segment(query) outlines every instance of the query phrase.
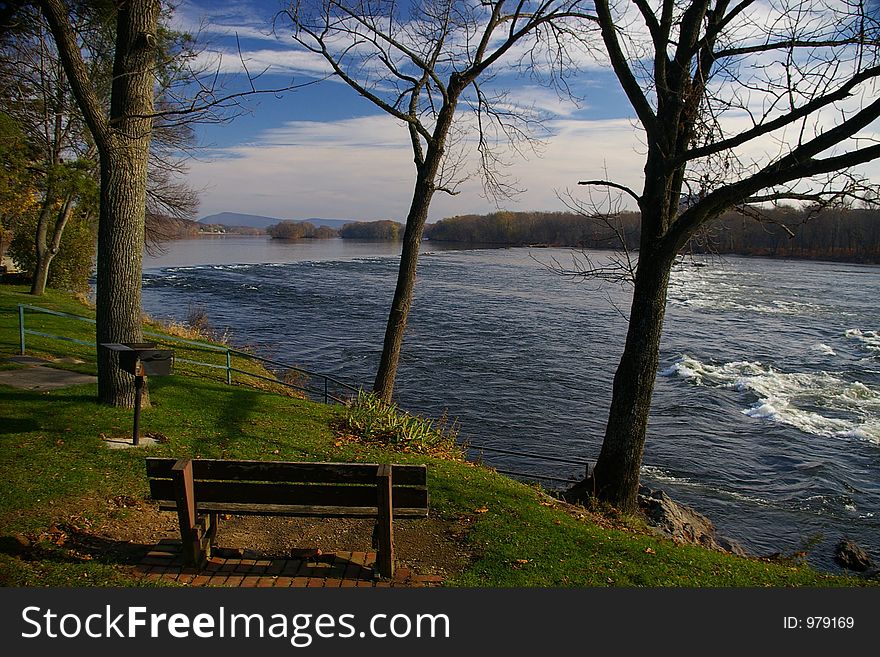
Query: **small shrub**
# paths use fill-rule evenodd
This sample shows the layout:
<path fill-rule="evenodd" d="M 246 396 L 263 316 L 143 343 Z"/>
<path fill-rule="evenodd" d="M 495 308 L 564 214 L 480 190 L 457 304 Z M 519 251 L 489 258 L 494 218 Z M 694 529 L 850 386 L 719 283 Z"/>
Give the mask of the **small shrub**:
<path fill-rule="evenodd" d="M 203 335 L 209 335 L 214 332 L 209 319 L 207 310 L 203 305 L 190 305 L 188 308 L 186 322 L 192 330 Z"/>
<path fill-rule="evenodd" d="M 216 330 L 211 326 L 207 311 L 203 306 L 197 305 L 188 307 L 186 320 L 182 322 L 169 319 L 154 319 L 144 314 L 143 318 L 144 322 L 173 336 L 189 340 L 211 342 L 226 345 L 231 341 L 228 329 L 222 333 Z"/>
<path fill-rule="evenodd" d="M 421 453 L 456 460 L 464 460 L 464 448 L 456 442 L 458 432 L 454 422 L 450 422 L 445 414 L 435 421 L 410 414 L 399 410 L 395 404 L 388 404 L 371 393 L 360 391 L 356 400 L 347 405 L 344 412 L 335 428 L 346 437 L 368 444 L 379 444 L 404 452 Z"/>

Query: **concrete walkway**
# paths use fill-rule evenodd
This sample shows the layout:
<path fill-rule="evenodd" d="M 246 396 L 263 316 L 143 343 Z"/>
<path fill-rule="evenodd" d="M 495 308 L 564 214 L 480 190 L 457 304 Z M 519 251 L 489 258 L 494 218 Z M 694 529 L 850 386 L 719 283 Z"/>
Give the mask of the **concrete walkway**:
<path fill-rule="evenodd" d="M 190 586 L 342 588 L 351 587 L 415 587 L 438 586 L 443 578 L 435 575 L 416 575 L 405 566 L 397 566 L 394 579 L 379 579 L 376 574 L 376 552 L 340 552 L 321 554 L 314 550 L 302 550 L 287 558 L 263 559 L 249 559 L 237 555 L 233 556 L 218 548 L 202 570 L 184 566 L 180 551 L 180 540 L 162 539 L 135 569 L 135 574 L 150 580 L 164 580 Z"/>
<path fill-rule="evenodd" d="M 26 356 L 16 356 L 5 359 L 6 362 L 17 363 L 26 367 L 0 371 L 0 384 L 36 391 L 46 391 L 81 384 L 95 384 L 97 380 L 96 376 L 87 375 L 56 368 L 49 366 L 56 362 L 76 362 L 62 359 L 52 361 Z"/>

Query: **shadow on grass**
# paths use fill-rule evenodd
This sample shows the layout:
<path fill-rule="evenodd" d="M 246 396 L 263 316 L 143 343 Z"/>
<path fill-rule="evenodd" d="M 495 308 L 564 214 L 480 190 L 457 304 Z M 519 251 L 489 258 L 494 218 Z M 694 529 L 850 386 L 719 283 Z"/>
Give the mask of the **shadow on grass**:
<path fill-rule="evenodd" d="M 91 562 L 107 565 L 125 566 L 136 565 L 140 563 L 153 546 L 92 535 L 80 529 L 65 525 L 60 525 L 47 535 L 42 535 L 31 542 L 23 539 L 19 536 L 0 536 L 0 553 L 19 558 L 26 561 L 51 561 L 59 563 L 81 564 Z"/>
<path fill-rule="evenodd" d="M 186 392 L 189 405 L 204 412 L 206 416 L 213 414 L 216 418 L 215 422 L 206 423 L 206 426 L 220 427 L 223 433 L 193 437 L 192 448 L 196 453 L 214 448 L 230 448 L 240 439 L 252 440 L 246 433 L 251 418 L 261 413 L 260 399 L 266 394 L 256 389 L 231 385 L 221 388 L 192 385 Z M 156 402 L 156 412 L 161 413 L 162 390 L 176 385 L 170 381 L 160 380 L 151 383 L 153 398 Z"/>
<path fill-rule="evenodd" d="M 33 432 L 38 430 L 41 426 L 32 418 L 13 418 L 2 416 L 0 419 L 0 434 L 16 434 Z"/>
<path fill-rule="evenodd" d="M 51 423 L 51 418 L 65 417 L 64 406 L 75 406 L 85 403 L 93 403 L 97 400 L 93 396 L 78 394 L 61 396 L 32 391 L 8 388 L 0 388 L 0 407 L 4 411 L 0 418 L 0 435 L 8 435 L 21 434 L 45 430 Z M 35 415 L 34 404 L 40 404 L 41 408 L 52 407 L 41 416 Z"/>
<path fill-rule="evenodd" d="M 51 394 L 55 391 L 44 392 L 13 388 L 9 386 L 0 386 L 0 404 L 6 405 L 18 402 L 52 402 L 77 403 L 93 403 L 98 407 L 97 395 L 81 394 Z"/>

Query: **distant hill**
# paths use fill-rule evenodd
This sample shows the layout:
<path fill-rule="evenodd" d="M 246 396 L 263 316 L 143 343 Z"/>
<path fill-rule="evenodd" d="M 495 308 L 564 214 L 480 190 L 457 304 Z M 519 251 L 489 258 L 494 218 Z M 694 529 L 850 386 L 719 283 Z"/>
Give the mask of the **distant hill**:
<path fill-rule="evenodd" d="M 271 225 L 279 223 L 282 219 L 257 215 L 229 212 L 223 212 L 201 218 L 199 222 L 205 224 L 215 224 L 227 226 L 244 226 L 254 228 L 264 229 Z M 293 220 L 299 222 L 308 222 L 317 227 L 325 226 L 336 229 L 352 220 L 334 219 L 309 218 Z"/>

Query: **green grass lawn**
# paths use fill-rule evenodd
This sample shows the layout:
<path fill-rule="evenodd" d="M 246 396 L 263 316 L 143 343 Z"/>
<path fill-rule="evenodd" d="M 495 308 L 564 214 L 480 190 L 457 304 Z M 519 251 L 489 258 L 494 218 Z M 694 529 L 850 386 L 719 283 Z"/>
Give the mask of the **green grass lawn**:
<path fill-rule="evenodd" d="M 209 379 L 178 367 L 176 375 L 150 379 L 152 407 L 143 411 L 141 429 L 168 437 L 164 444 L 135 450 L 108 450 L 103 445 L 103 437 L 130 434 L 133 411 L 97 405 L 95 386 L 78 386 L 41 394 L 0 385 L 0 584 L 33 586 L 140 585 L 114 559 L 78 559 L 48 542 L 38 551 L 22 555 L 15 536 L 47 533 L 54 523 L 69 522 L 72 513 L 91 515 L 85 521 L 98 523 L 109 514 L 124 522 L 126 509 L 88 502 L 128 496 L 143 500 L 147 497 L 144 456 L 160 456 L 281 460 L 383 461 L 428 463 L 432 514 L 447 518 L 468 517 L 469 532 L 461 539 L 477 557 L 466 570 L 447 581 L 446 585 L 492 587 L 669 586 L 851 586 L 865 584 L 864 580 L 819 574 L 806 566 L 741 558 L 660 539 L 641 532 L 636 522 L 616 530 L 595 524 L 587 512 L 580 517 L 555 506 L 543 492 L 472 464 L 401 453 L 391 454 L 383 448 L 338 440 L 329 425 L 339 412 L 336 408 L 239 384 L 225 385 L 225 377 L 208 371 Z M 26 303 L 87 316 L 91 311 L 71 298 L 53 292 L 35 301 L 22 287 L 0 286 L 0 359 L 18 353 L 17 303 Z M 85 362 L 76 369 L 94 372 L 94 347 L 28 336 L 29 355 L 76 356 Z M 38 330 L 93 341 L 93 325 L 42 315 Z"/>

